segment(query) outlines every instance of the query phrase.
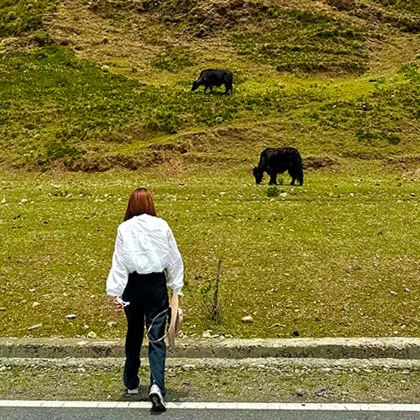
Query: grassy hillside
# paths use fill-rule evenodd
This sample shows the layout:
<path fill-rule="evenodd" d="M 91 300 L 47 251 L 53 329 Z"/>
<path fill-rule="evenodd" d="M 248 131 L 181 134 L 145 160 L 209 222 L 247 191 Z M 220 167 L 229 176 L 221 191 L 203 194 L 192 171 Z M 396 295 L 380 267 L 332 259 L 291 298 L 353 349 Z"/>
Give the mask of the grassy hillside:
<path fill-rule="evenodd" d="M 417 155 L 415 141 L 419 131 L 417 104 L 419 94 L 417 17 L 414 2 L 397 8 L 376 2 L 331 1 L 327 2 L 235 1 L 161 1 L 87 1 L 50 2 L 4 2 L 0 29 L 2 37 L 2 59 L 0 63 L 0 144 L 6 152 L 1 159 L 2 165 L 45 169 L 58 163 L 69 169 L 103 170 L 119 165 L 131 168 L 148 165 L 156 159 L 156 144 L 180 144 L 172 148 L 187 159 L 202 151 L 191 133 L 204 132 L 209 139 L 219 127 L 245 127 L 251 132 L 259 130 L 257 145 L 246 144 L 242 158 L 259 149 L 262 136 L 269 143 L 287 143 L 298 125 L 304 154 L 322 152 L 373 157 Z M 203 67 L 229 67 L 235 73 L 235 93 L 230 97 L 190 93 L 190 83 Z M 312 134 L 316 131 L 318 137 L 337 139 L 322 146 L 313 142 Z M 205 152 L 214 155 L 220 145 L 208 145 Z M 268 127 L 291 127 L 276 133 Z M 389 72 L 389 56 L 395 68 Z M 227 135 L 222 142 L 228 144 L 231 140 Z"/>
<path fill-rule="evenodd" d="M 125 325 L 105 302 L 104 283 L 110 263 L 116 226 L 120 222 L 128 194 L 136 185 L 147 184 L 155 194 L 157 209 L 173 228 L 186 264 L 185 333 L 199 335 L 206 329 L 238 336 L 418 335 L 419 276 L 418 215 L 420 144 L 419 10 L 417 1 L 359 0 L 292 1 L 274 0 L 203 0 L 133 1 L 126 0 L 0 1 L 0 226 L 4 235 L 0 256 L 0 321 L 3 335 L 85 336 L 90 330 L 105 338 L 123 334 Z M 256 186 L 249 170 L 266 146 L 297 146 L 305 162 L 305 186 L 290 188 L 287 174 L 278 187 Z M 234 94 L 191 92 L 191 82 L 203 68 L 229 68 L 234 74 Z M 211 322 L 208 311 L 219 257 L 223 258 L 220 323 Z M 242 324 L 241 317 L 250 314 L 255 318 L 254 324 Z M 74 321 L 64 318 L 69 312 L 78 314 Z"/>

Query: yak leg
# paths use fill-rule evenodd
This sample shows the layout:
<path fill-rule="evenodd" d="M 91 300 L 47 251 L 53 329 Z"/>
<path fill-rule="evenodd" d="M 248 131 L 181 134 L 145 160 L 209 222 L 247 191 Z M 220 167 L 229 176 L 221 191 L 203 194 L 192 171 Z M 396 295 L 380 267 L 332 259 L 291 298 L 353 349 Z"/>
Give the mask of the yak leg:
<path fill-rule="evenodd" d="M 270 176 L 269 185 L 277 185 L 277 172 L 270 168 L 267 168 L 267 171 L 266 171 L 269 175 Z"/>
<path fill-rule="evenodd" d="M 289 174 L 292 178 L 291 185 L 294 186 L 295 184 L 296 177 L 295 176 L 294 171 L 293 171 L 289 169 L 288 172 Z"/>
<path fill-rule="evenodd" d="M 292 178 L 291 185 L 295 185 L 295 181 L 297 180 L 299 181 L 299 185 L 302 186 L 303 182 L 303 171 L 295 168 L 290 168 L 288 171 L 289 174 Z"/>

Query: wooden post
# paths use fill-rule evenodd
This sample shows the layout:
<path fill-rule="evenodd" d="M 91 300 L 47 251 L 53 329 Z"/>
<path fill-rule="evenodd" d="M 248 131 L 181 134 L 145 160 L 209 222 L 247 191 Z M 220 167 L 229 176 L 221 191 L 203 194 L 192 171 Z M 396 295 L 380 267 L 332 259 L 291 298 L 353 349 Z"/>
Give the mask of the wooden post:
<path fill-rule="evenodd" d="M 218 300 L 219 284 L 221 273 L 222 259 L 220 258 L 219 257 L 218 264 L 217 274 L 215 288 L 211 306 L 211 319 L 215 321 L 217 321 L 219 316 L 219 307 Z"/>

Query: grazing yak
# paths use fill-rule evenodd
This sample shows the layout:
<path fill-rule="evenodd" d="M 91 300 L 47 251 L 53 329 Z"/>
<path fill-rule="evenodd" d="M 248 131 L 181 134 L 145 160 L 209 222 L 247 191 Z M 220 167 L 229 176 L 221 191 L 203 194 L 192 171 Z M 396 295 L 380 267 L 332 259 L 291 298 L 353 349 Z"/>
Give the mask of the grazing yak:
<path fill-rule="evenodd" d="M 201 71 L 199 78 L 195 81 L 193 81 L 192 87 L 192 91 L 194 91 L 201 86 L 205 86 L 204 92 L 206 92 L 209 87 L 211 94 L 213 91 L 213 86 L 218 86 L 225 85 L 225 94 L 232 91 L 233 76 L 231 72 L 227 70 L 217 69 L 209 69 Z"/>
<path fill-rule="evenodd" d="M 303 184 L 303 168 L 301 155 L 297 149 L 293 148 L 267 148 L 261 153 L 258 165 L 253 168 L 253 174 L 257 184 L 260 184 L 263 178 L 263 173 L 266 172 L 270 177 L 269 185 L 277 184 L 277 174 L 285 172 L 287 170 L 292 179 L 291 185 L 295 185 L 295 181 L 298 180 L 301 187 Z"/>

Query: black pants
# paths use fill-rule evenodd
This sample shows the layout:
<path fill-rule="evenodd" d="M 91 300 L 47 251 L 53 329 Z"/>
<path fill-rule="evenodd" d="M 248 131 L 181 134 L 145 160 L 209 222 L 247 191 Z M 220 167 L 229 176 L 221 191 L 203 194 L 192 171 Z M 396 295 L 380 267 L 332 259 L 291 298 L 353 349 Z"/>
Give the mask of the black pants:
<path fill-rule="evenodd" d="M 139 380 L 138 373 L 140 366 L 140 352 L 144 334 L 144 322 L 148 330 L 153 320 L 153 325 L 148 335 L 150 340 L 157 340 L 165 334 L 165 329 L 167 318 L 167 312 L 165 312 L 155 319 L 156 316 L 169 307 L 165 273 L 139 274 L 135 272 L 129 274 L 128 282 L 122 297 L 124 301 L 131 302 L 124 309 L 128 325 L 125 346 L 126 359 L 124 370 L 124 384 L 129 389 L 136 389 L 139 385 Z M 158 385 L 163 395 L 166 393 L 164 381 L 164 376 L 166 353 L 166 348 L 164 339 L 155 343 L 149 342 L 148 352 L 150 368 L 150 385 L 154 384 Z"/>

